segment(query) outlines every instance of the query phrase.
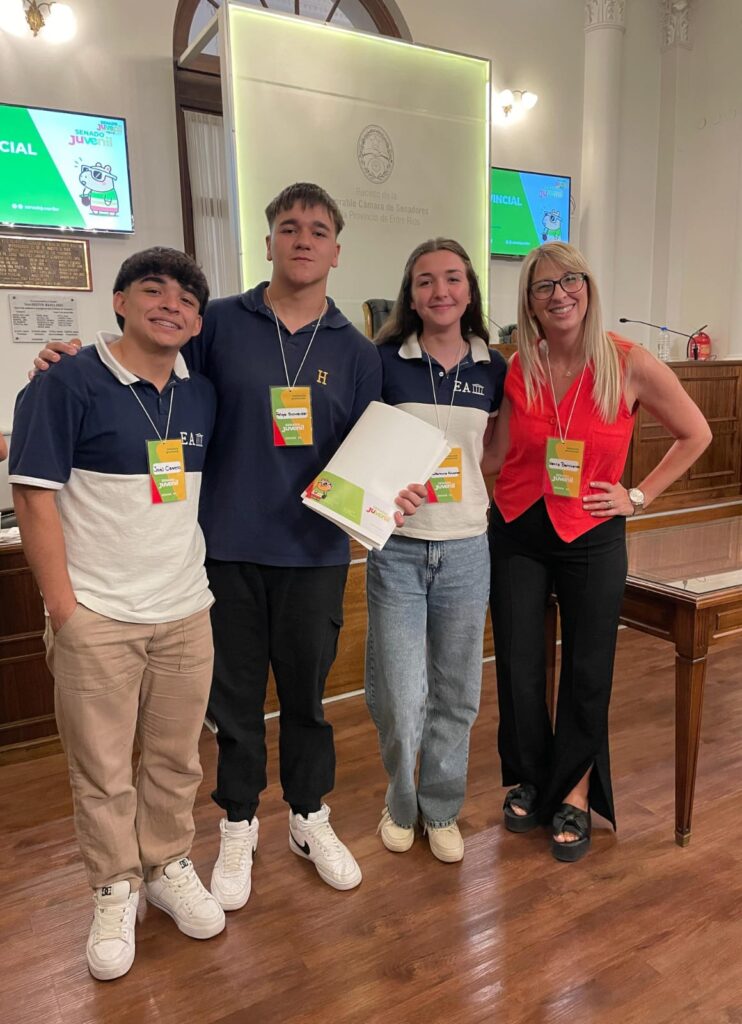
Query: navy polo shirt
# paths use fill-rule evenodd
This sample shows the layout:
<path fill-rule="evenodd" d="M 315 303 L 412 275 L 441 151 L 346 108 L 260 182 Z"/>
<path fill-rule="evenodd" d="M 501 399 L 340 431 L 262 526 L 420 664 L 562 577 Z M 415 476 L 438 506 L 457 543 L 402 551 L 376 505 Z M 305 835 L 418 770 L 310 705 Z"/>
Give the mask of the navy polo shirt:
<path fill-rule="evenodd" d="M 502 400 L 506 370 L 505 360 L 479 337 L 470 336 L 468 351 L 457 367 L 446 370 L 435 360 L 422 351 L 418 338 L 414 334 L 403 342 L 389 341 L 379 346 L 383 372 L 382 400 L 445 430 L 450 445 L 461 447 L 463 494 L 460 502 L 424 504 L 400 531 L 406 537 L 430 540 L 452 540 L 477 536 L 485 532 L 489 498 L 480 467 L 483 454 L 483 439 L 490 417 L 496 414 Z"/>
<path fill-rule="evenodd" d="M 283 566 L 321 566 L 343 564 L 349 560 L 348 537 L 334 525 L 305 507 L 300 498 L 305 488 L 321 472 L 369 403 L 381 396 L 381 365 L 376 347 L 357 330 L 328 298 L 328 307 L 309 348 L 316 321 L 291 334 L 279 320 L 289 379 L 292 385 L 304 359 L 296 384 L 311 388 L 314 443 L 310 446 L 278 447 L 274 446 L 269 387 L 286 385 L 287 381 L 273 313 L 263 300 L 265 282 L 246 293 L 210 302 L 205 313 L 202 333 L 182 350 L 188 364 L 209 378 L 216 388 L 219 412 L 214 437 L 205 466 L 200 514 L 209 558 Z"/>
<path fill-rule="evenodd" d="M 10 465 L 10 482 L 55 490 L 63 529 L 70 577 L 78 602 L 103 615 L 123 621 L 153 623 L 178 620 L 210 606 L 212 600 L 203 566 L 205 546 L 197 518 L 203 465 L 215 421 L 216 403 L 213 385 L 197 374 L 190 375 L 180 355 L 163 393 L 119 364 L 106 344 L 114 337 L 100 334 L 96 345 L 83 348 L 75 358 L 64 359 L 36 377 L 20 394 L 16 404 Z M 186 501 L 163 504 L 152 504 L 146 441 L 158 438 L 147 413 L 163 438 L 183 440 L 186 477 Z"/>

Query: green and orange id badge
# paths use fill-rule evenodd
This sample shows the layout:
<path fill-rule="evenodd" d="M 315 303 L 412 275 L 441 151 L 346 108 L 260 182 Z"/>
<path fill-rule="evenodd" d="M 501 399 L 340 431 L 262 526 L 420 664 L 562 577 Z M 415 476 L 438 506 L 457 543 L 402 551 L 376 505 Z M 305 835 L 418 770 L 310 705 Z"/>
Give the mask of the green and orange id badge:
<path fill-rule="evenodd" d="M 153 504 L 177 502 L 186 500 L 186 485 L 184 455 L 182 440 L 154 440 L 146 442 L 149 468 L 151 499 Z"/>
<path fill-rule="evenodd" d="M 282 386 L 270 386 L 271 409 L 274 447 L 313 445 L 313 430 L 310 386 L 300 386 L 290 387 Z"/>
<path fill-rule="evenodd" d="M 553 495 L 574 498 L 579 497 L 582 468 L 584 459 L 584 441 L 549 437 L 547 441 L 546 452 L 546 470 Z"/>
<path fill-rule="evenodd" d="M 428 503 L 438 503 L 461 502 L 462 498 L 463 473 L 462 456 L 462 450 L 461 446 L 454 446 L 431 476 L 426 485 Z"/>

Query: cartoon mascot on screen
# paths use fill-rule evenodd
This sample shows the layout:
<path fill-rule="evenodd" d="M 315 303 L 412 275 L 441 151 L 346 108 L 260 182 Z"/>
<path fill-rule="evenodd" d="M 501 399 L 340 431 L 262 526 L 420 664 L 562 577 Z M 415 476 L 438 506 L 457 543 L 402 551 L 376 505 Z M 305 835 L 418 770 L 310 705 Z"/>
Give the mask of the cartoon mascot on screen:
<path fill-rule="evenodd" d="M 551 210 L 544 213 L 542 220 L 542 225 L 543 229 L 541 238 L 543 242 L 551 242 L 561 240 L 561 215 L 558 210 Z"/>
<path fill-rule="evenodd" d="M 91 214 L 106 216 L 117 216 L 119 212 L 119 204 L 115 184 L 117 176 L 111 173 L 111 165 L 98 163 L 94 165 L 82 165 L 78 181 L 84 186 L 80 197 L 83 205 L 89 208 Z"/>

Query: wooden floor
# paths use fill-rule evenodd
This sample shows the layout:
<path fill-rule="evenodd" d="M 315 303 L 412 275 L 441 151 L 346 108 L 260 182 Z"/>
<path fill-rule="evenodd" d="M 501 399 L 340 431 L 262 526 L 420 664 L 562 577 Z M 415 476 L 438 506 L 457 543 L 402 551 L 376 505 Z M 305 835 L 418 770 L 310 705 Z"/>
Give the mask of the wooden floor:
<path fill-rule="evenodd" d="M 334 891 L 288 849 L 286 811 L 274 782 L 260 809 L 261 840 L 248 907 L 229 915 L 223 935 L 203 943 L 182 936 L 168 917 L 141 901 L 137 934 L 137 958 L 129 976 L 112 983 L 96 983 L 87 973 L 84 951 L 91 907 L 73 835 L 64 763 L 61 755 L 0 769 L 0 1021 L 4 1024 L 282 1024 L 288 1022 L 359 1024 L 496 1022 L 500 1024 L 742 1024 L 742 688 L 739 684 L 740 645 L 730 641 L 715 648 L 710 656 L 692 843 L 683 851 L 673 841 L 673 654 L 670 645 L 625 629 L 620 635 L 612 727 L 619 835 L 599 821 L 591 854 L 577 865 L 558 864 L 549 856 L 546 833 L 513 836 L 502 828 L 495 742 L 494 666 L 486 666 L 483 708 L 473 736 L 469 795 L 461 821 L 467 855 L 460 865 L 440 865 L 420 838 L 404 856 L 386 852 L 374 834 L 385 791 L 374 736 L 361 698 L 331 705 L 327 711 L 336 728 L 339 767 L 336 790 L 330 799 L 337 830 L 354 851 L 364 871 L 363 885 L 348 894 Z M 218 809 L 208 800 L 215 762 L 213 738 L 203 734 L 205 781 L 199 794 L 194 861 L 207 884 L 217 848 Z M 269 722 L 271 774 L 275 780 L 277 722 Z"/>

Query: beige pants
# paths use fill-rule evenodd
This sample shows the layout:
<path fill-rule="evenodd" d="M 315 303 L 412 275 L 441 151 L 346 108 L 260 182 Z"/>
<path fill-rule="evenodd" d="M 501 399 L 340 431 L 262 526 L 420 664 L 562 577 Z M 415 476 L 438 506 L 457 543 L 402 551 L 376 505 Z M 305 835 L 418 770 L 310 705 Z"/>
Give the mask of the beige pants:
<path fill-rule="evenodd" d="M 166 864 L 189 853 L 194 834 L 192 808 L 202 775 L 197 747 L 212 677 L 213 649 L 208 609 L 177 621 L 150 626 L 112 620 L 80 605 L 55 636 L 47 620 L 45 639 L 49 667 L 55 677 L 55 709 L 59 731 L 67 757 L 74 802 L 75 827 L 90 884 L 95 888 L 126 879 L 137 890 L 142 880 L 158 876 Z M 140 751 L 138 770 L 133 779 L 132 764 L 135 737 Z"/>

